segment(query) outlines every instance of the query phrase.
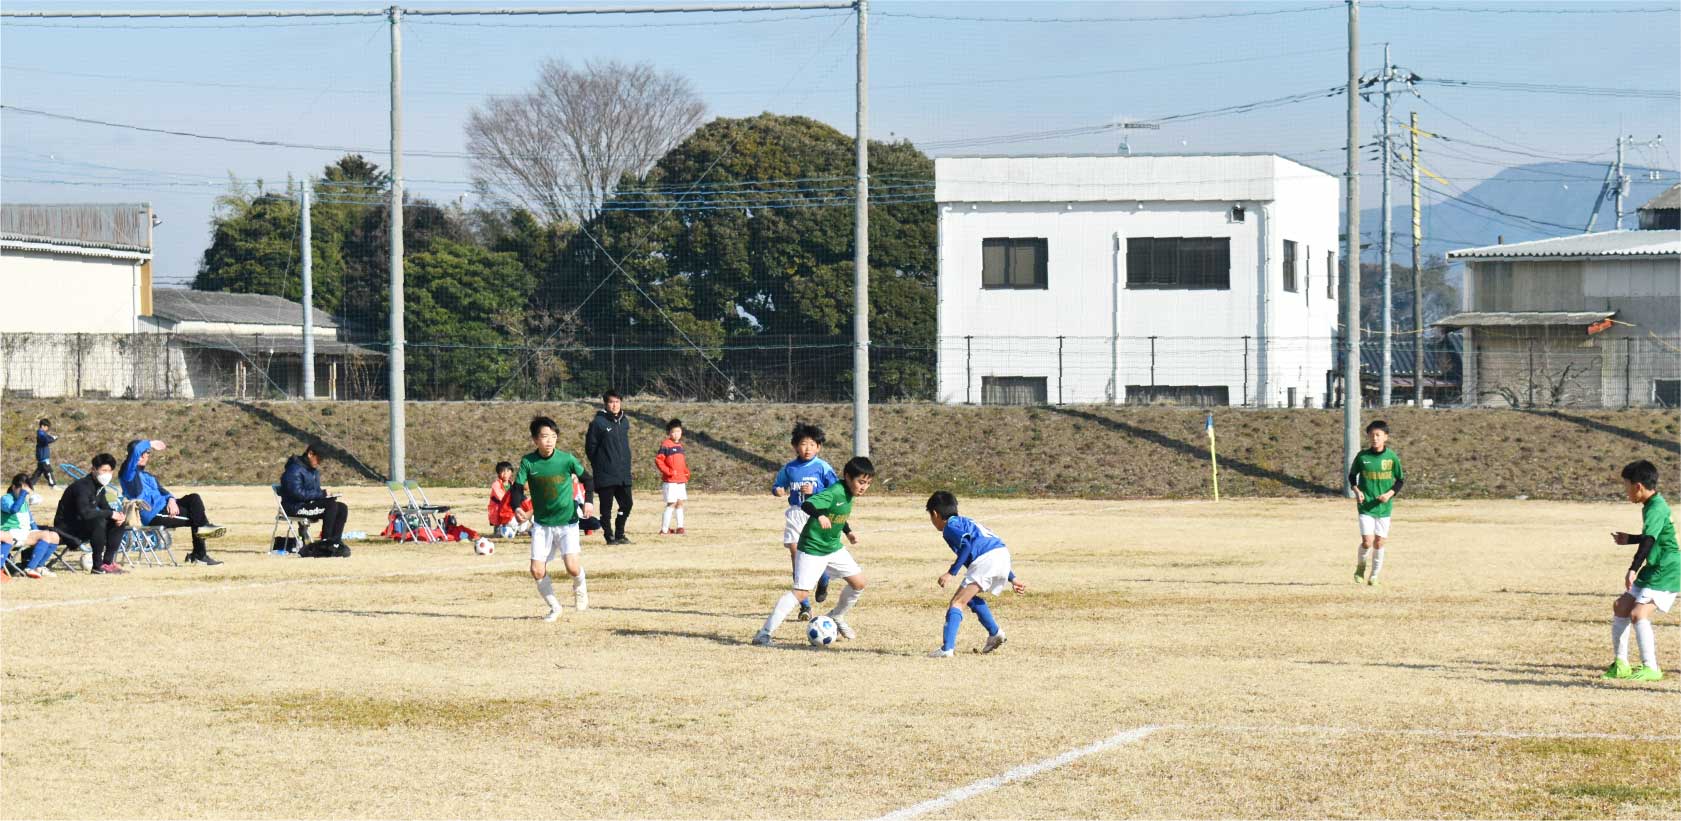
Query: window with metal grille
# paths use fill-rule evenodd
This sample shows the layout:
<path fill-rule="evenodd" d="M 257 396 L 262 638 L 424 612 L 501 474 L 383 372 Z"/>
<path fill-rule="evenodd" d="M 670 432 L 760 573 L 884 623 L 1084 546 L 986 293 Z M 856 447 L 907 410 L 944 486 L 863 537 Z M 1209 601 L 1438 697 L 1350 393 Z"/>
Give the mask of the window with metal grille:
<path fill-rule="evenodd" d="M 1230 288 L 1230 237 L 1160 237 L 1156 238 L 1129 238 L 1127 248 L 1127 288 L 1132 289 L 1191 289 L 1226 290 Z"/>
<path fill-rule="evenodd" d="M 1048 289 L 1048 240 L 1043 238 L 985 238 L 983 242 L 983 256 L 982 289 Z"/>
<path fill-rule="evenodd" d="M 1228 386 L 1174 386 L 1152 385 L 1127 385 L 1126 390 L 1126 400 L 1128 404 L 1167 404 L 1193 406 L 1229 406 Z"/>
<path fill-rule="evenodd" d="M 1283 240 L 1283 258 L 1282 262 L 1283 282 L 1283 290 L 1287 292 L 1297 292 L 1297 243 L 1289 240 Z"/>
<path fill-rule="evenodd" d="M 1048 403 L 1048 377 L 1004 377 L 982 376 L 982 403 L 988 405 L 1043 405 Z"/>
<path fill-rule="evenodd" d="M 1681 407 L 1681 379 L 1659 379 L 1654 381 L 1654 397 L 1657 404 L 1662 407 L 1669 408 Z"/>

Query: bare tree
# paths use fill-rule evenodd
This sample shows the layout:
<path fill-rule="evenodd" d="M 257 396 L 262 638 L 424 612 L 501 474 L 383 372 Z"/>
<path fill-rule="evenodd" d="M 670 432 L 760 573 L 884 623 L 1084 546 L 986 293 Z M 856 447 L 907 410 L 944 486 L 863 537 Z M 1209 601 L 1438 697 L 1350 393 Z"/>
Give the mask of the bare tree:
<path fill-rule="evenodd" d="M 466 128 L 471 176 L 480 195 L 498 204 L 524 208 L 551 221 L 585 221 L 595 216 L 625 173 L 641 176 L 701 123 L 706 109 L 688 79 L 659 69 L 648 63 L 591 62 L 578 69 L 558 60 L 546 60 L 534 89 L 519 95 L 494 98 L 470 112 Z"/>

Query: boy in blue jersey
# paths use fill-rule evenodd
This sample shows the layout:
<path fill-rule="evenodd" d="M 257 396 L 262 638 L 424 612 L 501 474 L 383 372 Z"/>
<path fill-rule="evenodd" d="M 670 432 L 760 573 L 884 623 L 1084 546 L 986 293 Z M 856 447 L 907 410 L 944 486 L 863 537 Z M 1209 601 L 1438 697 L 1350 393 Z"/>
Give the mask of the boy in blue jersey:
<path fill-rule="evenodd" d="M 980 593 L 1000 594 L 1009 587 L 1022 594 L 1027 586 L 1012 571 L 1010 554 L 1002 539 L 974 520 L 958 515 L 958 501 L 951 492 L 942 490 L 932 494 L 926 505 L 932 525 L 942 533 L 944 540 L 957 557 L 948 570 L 936 580 L 943 589 L 965 567 L 966 572 L 948 607 L 941 648 L 928 653 L 933 658 L 947 658 L 953 656 L 964 605 L 968 606 L 990 635 L 981 651 L 988 654 L 999 648 L 1006 640 Z"/>
<path fill-rule="evenodd" d="M 796 423 L 789 440 L 796 457 L 780 469 L 773 480 L 773 495 L 787 498 L 789 503 L 785 515 L 784 544 L 789 552 L 791 564 L 797 570 L 797 546 L 808 517 L 802 510 L 803 503 L 812 496 L 837 482 L 838 476 L 832 467 L 818 456 L 826 437 L 822 429 L 815 425 Z M 830 576 L 825 572 L 816 584 L 815 598 L 819 603 L 826 600 Z M 800 603 L 800 618 L 809 620 L 811 616 L 811 603 L 803 599 Z"/>

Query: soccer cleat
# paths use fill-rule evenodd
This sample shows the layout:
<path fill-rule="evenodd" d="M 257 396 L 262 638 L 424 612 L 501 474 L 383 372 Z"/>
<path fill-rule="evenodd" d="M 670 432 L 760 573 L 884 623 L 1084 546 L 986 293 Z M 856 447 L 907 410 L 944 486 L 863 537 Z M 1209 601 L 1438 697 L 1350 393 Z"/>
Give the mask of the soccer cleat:
<path fill-rule="evenodd" d="M 226 534 L 227 528 L 223 526 L 211 524 L 198 529 L 197 534 L 200 538 L 206 539 L 217 538 Z"/>
<path fill-rule="evenodd" d="M 996 650 L 1004 644 L 1007 640 L 1005 633 L 1001 632 L 1000 633 L 989 636 L 981 651 L 983 653 L 990 653 Z"/>
<path fill-rule="evenodd" d="M 667 535 L 671 535 L 672 531 L 665 529 L 661 529 L 658 534 L 659 535 L 663 536 Z"/>
<path fill-rule="evenodd" d="M 950 658 L 954 656 L 954 650 L 941 648 L 930 651 L 927 655 L 931 658 Z"/>
<path fill-rule="evenodd" d="M 828 598 L 829 580 L 827 573 L 819 578 L 815 588 L 814 595 L 815 600 L 820 603 L 825 601 Z"/>
<path fill-rule="evenodd" d="M 799 608 L 799 617 L 801 620 L 808 621 L 812 618 L 812 608 L 809 601 L 801 601 Z"/>
<path fill-rule="evenodd" d="M 34 579 L 38 579 L 43 578 L 37 569 L 32 569 L 26 568 L 23 572 L 26 577 Z"/>
<path fill-rule="evenodd" d="M 678 527 L 674 532 L 678 535 L 686 535 L 686 528 L 682 527 Z"/>
<path fill-rule="evenodd" d="M 557 621 L 561 614 L 561 609 L 557 607 L 551 609 L 541 620 L 547 623 L 551 623 Z"/>
<path fill-rule="evenodd" d="M 44 565 L 36 569 L 45 577 L 52 577 L 56 576 L 56 573 Z"/>
<path fill-rule="evenodd" d="M 751 639 L 751 644 L 755 646 L 769 646 L 772 642 L 772 636 L 767 632 L 761 630 Z"/>
<path fill-rule="evenodd" d="M 1601 677 L 1603 679 L 1625 679 L 1630 677 L 1632 673 L 1629 663 L 1621 659 L 1615 659 L 1608 667 Z"/>
<path fill-rule="evenodd" d="M 840 637 L 851 640 L 856 638 L 856 633 L 844 619 L 838 618 L 834 618 L 837 630 Z"/>
<path fill-rule="evenodd" d="M 1357 564 L 1357 567 L 1354 573 L 1354 579 L 1357 584 L 1365 582 L 1366 563 L 1362 561 Z"/>
<path fill-rule="evenodd" d="M 185 562 L 189 564 L 201 564 L 207 566 L 213 566 L 222 564 L 223 562 L 215 559 L 206 554 L 199 554 L 189 555 Z"/>
<path fill-rule="evenodd" d="M 575 589 L 575 608 L 579 611 L 585 611 L 589 608 L 588 599 L 588 595 L 587 591 Z"/>
<path fill-rule="evenodd" d="M 1634 668 L 1632 672 L 1627 676 L 1628 680 L 1641 681 L 1659 681 L 1663 679 L 1663 674 L 1660 669 L 1642 664 Z"/>

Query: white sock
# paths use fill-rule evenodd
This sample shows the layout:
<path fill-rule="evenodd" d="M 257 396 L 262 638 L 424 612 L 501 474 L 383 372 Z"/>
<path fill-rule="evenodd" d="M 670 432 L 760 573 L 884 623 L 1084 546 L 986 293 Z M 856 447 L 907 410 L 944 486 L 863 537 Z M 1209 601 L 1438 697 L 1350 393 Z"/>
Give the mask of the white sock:
<path fill-rule="evenodd" d="M 681 529 L 684 527 L 684 516 L 685 508 L 679 507 L 675 509 L 675 519 L 677 527 Z"/>
<path fill-rule="evenodd" d="M 842 619 L 855 603 L 861 593 L 859 589 L 846 585 L 840 594 L 834 607 L 828 614 L 831 618 Z"/>
<path fill-rule="evenodd" d="M 1612 622 L 1612 641 L 1616 659 L 1626 663 L 1628 659 L 1628 632 L 1631 622 L 1630 618 L 1614 616 Z"/>
<path fill-rule="evenodd" d="M 1642 663 L 1646 666 L 1653 669 L 1659 669 L 1654 634 L 1649 618 L 1633 622 L 1634 631 L 1638 645 Z"/>
<path fill-rule="evenodd" d="M 662 532 L 669 531 L 671 527 L 674 509 L 670 506 L 664 507 L 662 523 Z"/>
<path fill-rule="evenodd" d="M 580 566 L 578 572 L 573 581 L 573 589 L 575 594 L 586 592 L 586 574 L 584 569 Z"/>
<path fill-rule="evenodd" d="M 1358 550 L 1358 561 L 1359 565 L 1363 566 L 1367 563 L 1368 549 L 1363 543 Z"/>
<path fill-rule="evenodd" d="M 1380 547 L 1372 550 L 1372 559 L 1369 577 L 1375 579 L 1382 567 L 1384 558 L 1385 549 Z"/>
<path fill-rule="evenodd" d="M 548 605 L 552 611 L 561 609 L 560 604 L 554 593 L 552 581 L 546 573 L 544 577 L 536 581 L 536 585 L 540 596 Z"/>
<path fill-rule="evenodd" d="M 798 600 L 792 591 L 786 591 L 778 600 L 772 612 L 763 626 L 761 632 L 772 635 L 781 624 L 798 605 Z"/>

